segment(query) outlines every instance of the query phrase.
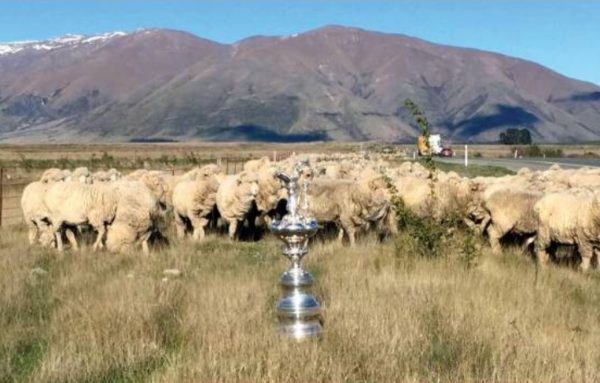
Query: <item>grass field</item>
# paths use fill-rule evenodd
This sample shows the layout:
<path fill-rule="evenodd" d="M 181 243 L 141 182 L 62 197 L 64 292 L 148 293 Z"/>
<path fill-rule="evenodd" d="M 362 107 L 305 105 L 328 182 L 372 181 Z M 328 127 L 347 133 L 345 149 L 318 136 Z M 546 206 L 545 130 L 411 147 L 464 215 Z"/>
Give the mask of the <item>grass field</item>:
<path fill-rule="evenodd" d="M 0 233 L 0 382 L 346 382 L 423 382 L 494 382 L 586 382 L 600 381 L 600 332 L 596 331 L 600 317 L 600 278 L 594 274 L 584 275 L 565 267 L 552 267 L 538 274 L 532 261 L 512 250 L 496 258 L 474 238 L 459 231 L 443 236 L 435 257 L 423 252 L 422 244 L 413 235 L 403 233 L 380 244 L 372 237 L 363 237 L 356 248 L 341 247 L 329 241 L 316 240 L 305 265 L 316 277 L 315 293 L 325 308 L 325 332 L 321 340 L 295 344 L 277 335 L 274 307 L 279 295 L 277 277 L 287 266 L 278 242 L 270 236 L 257 243 L 233 243 L 221 237 L 209 236 L 204 243 L 176 242 L 169 248 L 146 257 L 139 253 L 121 254 L 83 252 L 57 257 L 53 251 L 28 247 L 23 226 L 2 229 Z M 164 278 L 163 269 L 180 268 L 182 276 Z"/>
<path fill-rule="evenodd" d="M 40 167 L 59 166 L 117 167 L 132 166 L 141 166 L 145 161 L 156 167 L 162 164 L 176 165 L 181 164 L 188 164 L 221 158 L 255 158 L 266 155 L 272 157 L 273 153 L 307 152 L 318 153 L 345 152 L 380 152 L 385 148 L 411 156 L 416 149 L 415 145 L 398 145 L 374 142 L 328 142 L 281 144 L 265 143 L 223 143 L 191 142 L 189 143 L 120 143 L 115 144 L 25 145 L 0 144 L 0 166 Z M 566 144 L 564 145 L 539 145 L 542 150 L 551 150 L 560 149 L 564 156 L 587 156 L 600 157 L 600 144 Z M 495 158 L 513 156 L 510 145 L 486 145 L 472 144 L 468 146 L 472 157 Z M 457 156 L 464 156 L 464 145 L 456 144 L 453 148 Z"/>

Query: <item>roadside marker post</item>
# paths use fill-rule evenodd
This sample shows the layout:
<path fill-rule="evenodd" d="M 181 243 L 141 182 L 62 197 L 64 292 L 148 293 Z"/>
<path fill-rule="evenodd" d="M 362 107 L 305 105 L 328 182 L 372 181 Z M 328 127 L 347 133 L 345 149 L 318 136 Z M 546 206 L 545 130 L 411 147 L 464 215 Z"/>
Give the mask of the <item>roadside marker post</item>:
<path fill-rule="evenodd" d="M 464 161 L 465 167 L 468 167 L 468 145 L 465 145 L 464 157 Z"/>

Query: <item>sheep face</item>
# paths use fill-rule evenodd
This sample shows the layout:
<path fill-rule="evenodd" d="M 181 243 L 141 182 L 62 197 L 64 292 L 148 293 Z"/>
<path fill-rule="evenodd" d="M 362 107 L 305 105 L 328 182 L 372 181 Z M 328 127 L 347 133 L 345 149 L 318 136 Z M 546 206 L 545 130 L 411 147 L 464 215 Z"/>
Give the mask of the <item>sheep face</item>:
<path fill-rule="evenodd" d="M 258 194 L 259 188 L 258 179 L 256 175 L 245 171 L 238 175 L 236 182 L 239 188 L 244 191 L 243 195 L 244 194 L 250 195 L 254 197 Z"/>
<path fill-rule="evenodd" d="M 111 182 L 114 182 L 122 178 L 122 173 L 117 170 L 113 168 L 111 168 L 107 173 Z"/>
<path fill-rule="evenodd" d="M 258 194 L 259 188 L 258 182 L 254 181 L 253 181 L 249 183 L 250 191 L 250 195 L 251 193 L 254 197 L 255 196 Z"/>
<path fill-rule="evenodd" d="M 85 167 L 81 167 L 76 169 L 71 173 L 69 180 L 72 180 L 77 181 L 81 183 L 87 184 L 91 184 L 93 181 L 93 176 L 91 172 Z"/>
<path fill-rule="evenodd" d="M 221 169 L 218 165 L 212 164 L 210 164 L 200 168 L 198 175 L 197 174 L 198 179 L 206 180 L 215 175 L 221 173 Z"/>

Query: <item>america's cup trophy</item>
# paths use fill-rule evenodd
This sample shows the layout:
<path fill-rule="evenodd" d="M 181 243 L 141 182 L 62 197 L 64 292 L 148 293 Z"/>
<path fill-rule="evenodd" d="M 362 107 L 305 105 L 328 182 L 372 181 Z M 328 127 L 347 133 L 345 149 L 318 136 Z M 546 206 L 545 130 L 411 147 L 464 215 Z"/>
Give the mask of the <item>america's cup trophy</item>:
<path fill-rule="evenodd" d="M 322 330 L 322 320 L 320 304 L 310 292 L 310 288 L 313 283 L 312 275 L 301 268 L 301 261 L 308 251 L 308 240 L 317 232 L 318 226 L 316 220 L 304 215 L 308 215 L 307 189 L 305 180 L 303 191 L 304 207 L 302 215 L 298 212 L 299 204 L 299 182 L 301 170 L 309 170 L 307 162 L 300 162 L 295 165 L 292 175 L 280 172 L 275 175 L 285 183 L 288 192 L 287 207 L 287 214 L 280 220 L 274 220 L 270 228 L 273 233 L 284 242 L 283 254 L 291 260 L 291 268 L 283 273 L 280 278 L 280 282 L 284 295 L 277 305 L 277 314 L 279 319 L 281 332 L 285 335 L 298 340 L 319 336 Z"/>

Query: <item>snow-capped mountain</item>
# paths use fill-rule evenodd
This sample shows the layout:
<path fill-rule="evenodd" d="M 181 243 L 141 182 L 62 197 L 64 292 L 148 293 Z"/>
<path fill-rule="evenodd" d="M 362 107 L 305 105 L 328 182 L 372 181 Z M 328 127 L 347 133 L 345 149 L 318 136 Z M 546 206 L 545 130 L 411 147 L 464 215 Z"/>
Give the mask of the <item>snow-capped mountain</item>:
<path fill-rule="evenodd" d="M 89 36 L 73 34 L 69 34 L 45 41 L 20 41 L 16 42 L 0 43 L 0 55 L 13 54 L 28 50 L 47 51 L 69 47 L 71 48 L 79 46 L 82 44 L 87 44 L 107 42 L 107 41 L 127 35 L 125 32 L 118 31 L 112 32 Z"/>
<path fill-rule="evenodd" d="M 329 26 L 294 35 L 250 37 L 230 45 L 207 40 L 186 32 L 161 29 L 146 29 L 128 33 L 116 32 L 92 36 L 69 35 L 45 41 L 0 44 L 0 140 L 58 141 L 127 140 L 133 137 L 197 138 L 223 140 L 376 140 L 412 142 L 418 132 L 413 119 L 403 105 L 405 98 L 411 98 L 426 112 L 435 132 L 455 140 L 484 142 L 497 141 L 500 132 L 513 127 L 529 129 L 537 142 L 573 142 L 600 139 L 600 87 L 564 76 L 533 62 L 485 51 L 440 45 L 404 35 L 388 34 L 338 26 Z"/>

